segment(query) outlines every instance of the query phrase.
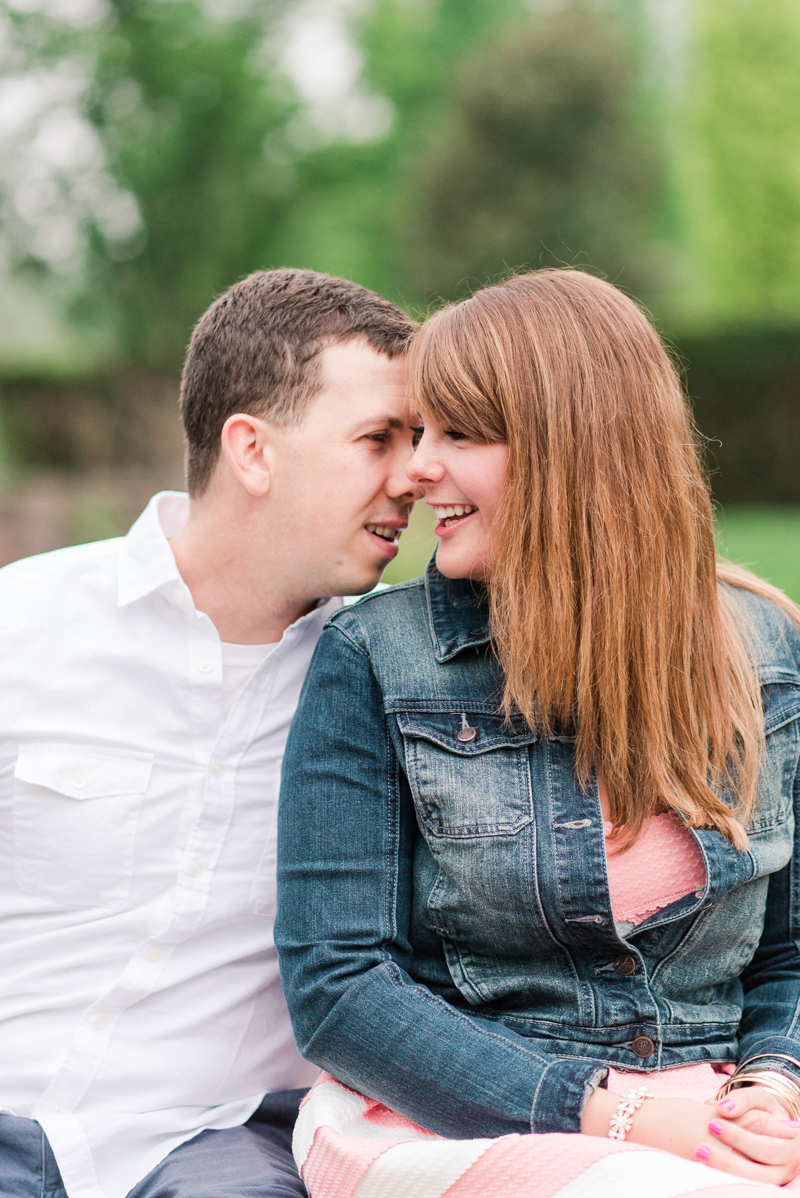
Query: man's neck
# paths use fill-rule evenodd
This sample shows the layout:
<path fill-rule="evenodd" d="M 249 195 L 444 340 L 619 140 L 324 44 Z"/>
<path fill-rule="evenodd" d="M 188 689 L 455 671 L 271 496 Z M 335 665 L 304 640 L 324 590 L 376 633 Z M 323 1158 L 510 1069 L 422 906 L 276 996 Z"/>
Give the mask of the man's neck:
<path fill-rule="evenodd" d="M 254 528 L 248 536 L 248 511 L 231 514 L 224 509 L 193 503 L 186 528 L 170 542 L 180 574 L 190 591 L 196 608 L 211 619 L 223 641 L 240 644 L 267 644 L 280 640 L 287 627 L 316 606 L 319 598 L 303 595 L 301 586 L 293 585 L 293 564 L 265 555 L 263 531 Z"/>

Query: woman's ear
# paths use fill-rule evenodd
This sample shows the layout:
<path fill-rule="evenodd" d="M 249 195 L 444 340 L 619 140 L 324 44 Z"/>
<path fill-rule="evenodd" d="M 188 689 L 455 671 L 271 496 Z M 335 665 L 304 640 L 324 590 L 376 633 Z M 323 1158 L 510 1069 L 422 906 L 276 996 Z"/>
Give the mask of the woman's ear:
<path fill-rule="evenodd" d="M 270 489 L 272 478 L 272 428 L 267 422 L 256 416 L 243 413 L 236 413 L 227 419 L 221 432 L 221 444 L 222 450 L 232 470 L 239 481 L 252 496 L 259 497 L 267 494 Z"/>

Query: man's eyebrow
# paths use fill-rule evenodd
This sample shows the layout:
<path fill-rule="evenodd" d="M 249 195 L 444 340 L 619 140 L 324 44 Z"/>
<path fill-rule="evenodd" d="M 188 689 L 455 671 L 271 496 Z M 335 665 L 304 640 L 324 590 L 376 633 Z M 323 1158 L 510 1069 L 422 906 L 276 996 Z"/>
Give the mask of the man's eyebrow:
<path fill-rule="evenodd" d="M 380 415 L 360 421 L 351 431 L 357 432 L 363 429 L 378 426 L 382 426 L 387 427 L 393 430 L 401 430 L 409 427 L 407 422 L 394 416 L 385 415 L 381 416 Z"/>

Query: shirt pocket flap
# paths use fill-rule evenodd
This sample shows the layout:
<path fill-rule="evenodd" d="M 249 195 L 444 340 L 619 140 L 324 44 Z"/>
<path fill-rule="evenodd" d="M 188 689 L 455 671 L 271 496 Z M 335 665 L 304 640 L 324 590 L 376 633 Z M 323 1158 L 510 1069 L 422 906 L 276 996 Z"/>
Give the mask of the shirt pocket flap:
<path fill-rule="evenodd" d="M 398 727 L 404 737 L 419 738 L 462 756 L 474 756 L 502 748 L 517 748 L 534 743 L 537 739 L 536 735 L 520 717 L 513 717 L 508 722 L 503 715 L 450 710 L 446 711 L 404 710 L 396 712 Z"/>
<path fill-rule="evenodd" d="M 47 743 L 21 744 L 13 776 L 26 783 L 46 788 L 65 796 L 80 800 L 115 796 L 144 794 L 148 786 L 153 764 L 153 755 L 129 750 L 103 749 L 72 743 Z"/>

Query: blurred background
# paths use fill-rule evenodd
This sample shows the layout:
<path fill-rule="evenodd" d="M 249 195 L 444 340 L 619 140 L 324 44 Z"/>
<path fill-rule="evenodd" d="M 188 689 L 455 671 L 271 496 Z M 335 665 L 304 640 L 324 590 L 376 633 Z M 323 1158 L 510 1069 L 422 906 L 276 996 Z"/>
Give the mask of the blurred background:
<path fill-rule="evenodd" d="M 680 357 L 708 452 L 722 548 L 800 598 L 800 5 L 793 0 L 32 0 L 2 0 L 0 20 L 0 560 L 125 531 L 152 491 L 182 483 L 182 445 L 176 403 L 181 361 L 193 323 L 216 295 L 254 268 L 293 265 L 345 275 L 377 290 L 418 314 L 520 266 L 588 265 L 642 300 Z M 392 582 L 418 572 L 430 549 L 430 525 L 420 510 L 386 579 Z"/>

